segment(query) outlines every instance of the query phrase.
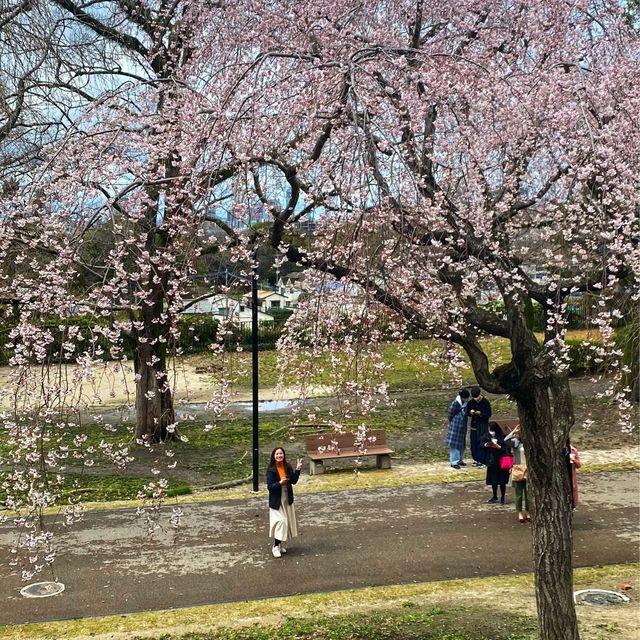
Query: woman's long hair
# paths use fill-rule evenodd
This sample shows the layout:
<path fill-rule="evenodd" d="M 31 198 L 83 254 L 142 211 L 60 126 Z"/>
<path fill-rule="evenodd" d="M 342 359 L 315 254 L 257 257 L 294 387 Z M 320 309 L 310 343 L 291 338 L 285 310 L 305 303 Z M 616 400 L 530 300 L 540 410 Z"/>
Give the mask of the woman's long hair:
<path fill-rule="evenodd" d="M 271 454 L 270 459 L 269 466 L 276 466 L 275 454 L 277 450 L 281 450 L 283 453 L 283 461 L 284 467 L 287 472 L 288 473 L 292 471 L 292 467 L 287 463 L 286 457 L 286 453 L 283 447 L 278 446 L 274 448 Z"/>

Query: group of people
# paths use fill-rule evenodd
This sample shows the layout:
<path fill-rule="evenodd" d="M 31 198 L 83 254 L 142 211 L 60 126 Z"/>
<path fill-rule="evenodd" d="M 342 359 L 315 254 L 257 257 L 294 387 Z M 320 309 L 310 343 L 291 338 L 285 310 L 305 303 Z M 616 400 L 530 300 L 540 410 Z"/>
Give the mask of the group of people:
<path fill-rule="evenodd" d="M 463 456 L 466 445 L 466 438 L 468 419 L 471 418 L 470 431 L 470 445 L 473 462 L 472 466 L 480 468 L 484 467 L 486 463 L 486 448 L 482 442 L 482 438 L 488 429 L 489 419 L 491 415 L 491 406 L 489 401 L 482 393 L 480 387 L 474 386 L 470 391 L 465 388 L 461 389 L 455 400 L 451 403 L 448 416 L 449 420 L 449 429 L 447 437 L 447 444 L 450 449 L 450 463 L 455 470 L 467 465 L 463 460 Z"/>
<path fill-rule="evenodd" d="M 465 388 L 461 389 L 449 408 L 448 415 L 449 426 L 446 441 L 450 451 L 450 463 L 452 468 L 458 470 L 467 465 L 463 459 L 466 443 L 467 426 L 470 418 L 470 446 L 473 466 L 486 469 L 486 484 L 492 488 L 492 495 L 486 502 L 505 504 L 506 487 L 510 479 L 515 491 L 515 505 L 520 523 L 530 522 L 529 503 L 527 492 L 527 479 L 528 473 L 524 446 L 520 437 L 520 428 L 518 424 L 509 434 L 504 434 L 498 423 L 490 420 L 492 414 L 490 402 L 483 394 L 479 386 L 474 386 L 469 390 Z M 580 459 L 578 451 L 567 438 L 563 453 L 571 484 L 571 498 L 573 510 L 578 504 L 576 469 L 580 467 Z M 501 494 L 498 499 L 498 488 Z"/>
<path fill-rule="evenodd" d="M 466 443 L 467 426 L 470 418 L 470 445 L 473 467 L 486 468 L 486 484 L 492 487 L 492 496 L 488 499 L 487 503 L 505 503 L 506 486 L 509 481 L 509 470 L 501 462 L 502 458 L 507 455 L 508 449 L 517 447 L 519 458 L 524 459 L 524 449 L 515 432 L 509 433 L 509 445 L 505 440 L 505 436 L 498 424 L 490 421 L 492 411 L 490 402 L 483 394 L 480 387 L 475 386 L 470 389 L 463 388 L 451 404 L 448 411 L 449 426 L 446 442 L 450 450 L 450 463 L 452 468 L 458 470 L 467 465 L 463 459 Z M 522 479 L 522 491 L 517 494 L 519 517 L 525 523 L 528 517 L 528 506 L 526 492 L 526 479 Z M 501 492 L 498 499 L 498 488 Z M 523 498 L 525 503 L 524 509 L 522 503 Z"/>
<path fill-rule="evenodd" d="M 474 385 L 470 390 L 463 388 L 451 404 L 448 413 L 449 425 L 446 442 L 449 447 L 451 467 L 457 470 L 466 465 L 463 458 L 466 446 L 467 426 L 470 418 L 470 445 L 473 467 L 486 468 L 486 484 L 492 488 L 492 496 L 486 502 L 505 504 L 506 487 L 510 478 L 515 491 L 515 506 L 520 523 L 530 522 L 529 505 L 527 490 L 527 465 L 524 447 L 520 437 L 520 425 L 516 426 L 510 433 L 504 434 L 498 423 L 490 420 L 492 414 L 490 401 L 483 395 L 481 388 Z M 269 498 L 269 535 L 273 540 L 272 553 L 277 559 L 286 553 L 285 543 L 297 535 L 297 522 L 294 505 L 294 496 L 292 486 L 298 482 L 303 464 L 302 459 L 298 457 L 295 468 L 287 462 L 283 447 L 276 447 L 272 452 L 266 475 Z M 578 504 L 576 469 L 580 467 L 580 455 L 568 438 L 563 452 L 572 488 L 571 499 L 574 510 Z M 502 463 L 505 457 L 512 458 L 507 465 Z"/>

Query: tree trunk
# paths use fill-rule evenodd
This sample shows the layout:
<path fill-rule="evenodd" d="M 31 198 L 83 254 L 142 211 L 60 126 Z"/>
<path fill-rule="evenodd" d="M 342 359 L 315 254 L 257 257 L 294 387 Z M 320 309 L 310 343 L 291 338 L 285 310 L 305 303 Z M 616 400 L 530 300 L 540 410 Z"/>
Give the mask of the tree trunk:
<path fill-rule="evenodd" d="M 159 302 L 143 312 L 143 329 L 136 337 L 136 357 L 135 361 L 136 383 L 136 438 L 149 443 L 155 443 L 178 439 L 176 431 L 169 432 L 167 427 L 175 422 L 175 414 L 172 393 L 169 384 L 167 369 L 166 342 L 160 339 L 162 333 L 160 313 L 162 309 L 162 298 L 158 296 Z"/>
<path fill-rule="evenodd" d="M 580 640 L 573 598 L 572 553 L 572 511 L 570 495 L 571 487 L 562 451 L 566 434 L 561 425 L 572 423 L 573 413 L 570 401 L 563 407 L 556 401 L 554 415 L 552 415 L 547 386 L 539 384 L 525 398 L 519 395 L 518 402 L 528 467 L 528 481 L 527 486 L 532 504 L 533 542 L 532 546 L 540 640 Z M 568 381 L 564 381 L 565 388 L 568 393 Z M 559 411 L 565 415 L 557 415 Z"/>
<path fill-rule="evenodd" d="M 176 433 L 167 431 L 168 425 L 175 423 L 175 414 L 172 394 L 168 384 L 166 368 L 151 365 L 153 354 L 153 350 L 146 344 L 142 345 L 138 344 L 136 359 L 136 438 L 151 443 L 156 443 L 176 439 Z"/>
<path fill-rule="evenodd" d="M 155 443 L 179 439 L 175 431 L 168 431 L 167 427 L 175 423 L 175 414 L 172 394 L 167 371 L 167 345 L 169 320 L 164 311 L 169 278 L 174 274 L 167 269 L 158 270 L 155 266 L 142 299 L 141 315 L 137 320 L 142 322 L 142 327 L 135 330 L 136 350 L 135 368 L 136 374 L 136 438 L 149 443 Z M 145 247 L 150 260 L 168 251 L 169 237 L 166 229 L 160 229 L 157 224 L 160 194 L 154 187 L 146 190 L 150 201 L 143 230 L 147 237 Z M 165 223 L 171 216 L 170 208 L 165 205 L 164 217 Z"/>

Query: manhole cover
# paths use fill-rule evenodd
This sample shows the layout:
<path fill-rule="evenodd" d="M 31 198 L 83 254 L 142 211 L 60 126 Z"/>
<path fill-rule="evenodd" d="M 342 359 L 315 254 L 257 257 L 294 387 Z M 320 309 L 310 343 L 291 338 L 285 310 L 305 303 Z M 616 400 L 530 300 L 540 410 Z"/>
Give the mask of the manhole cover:
<path fill-rule="evenodd" d="M 57 595 L 63 592 L 65 588 L 64 584 L 57 582 L 41 582 L 25 586 L 20 590 L 21 596 L 28 598 L 43 598 Z"/>
<path fill-rule="evenodd" d="M 600 606 L 614 605 L 626 603 L 630 601 L 628 597 L 621 593 L 612 591 L 593 589 L 588 589 L 574 592 L 574 600 L 576 604 L 582 604 Z"/>

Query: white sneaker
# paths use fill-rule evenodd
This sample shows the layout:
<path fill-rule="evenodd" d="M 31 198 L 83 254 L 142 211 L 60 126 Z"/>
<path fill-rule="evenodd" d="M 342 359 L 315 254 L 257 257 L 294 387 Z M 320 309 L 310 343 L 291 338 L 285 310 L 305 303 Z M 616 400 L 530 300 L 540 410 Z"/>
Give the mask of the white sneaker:
<path fill-rule="evenodd" d="M 281 556 L 281 550 L 279 546 L 273 546 L 272 549 L 272 553 L 275 558 L 280 558 Z"/>
<path fill-rule="evenodd" d="M 281 554 L 285 554 L 287 553 L 287 549 L 281 543 L 280 548 L 280 550 Z"/>

